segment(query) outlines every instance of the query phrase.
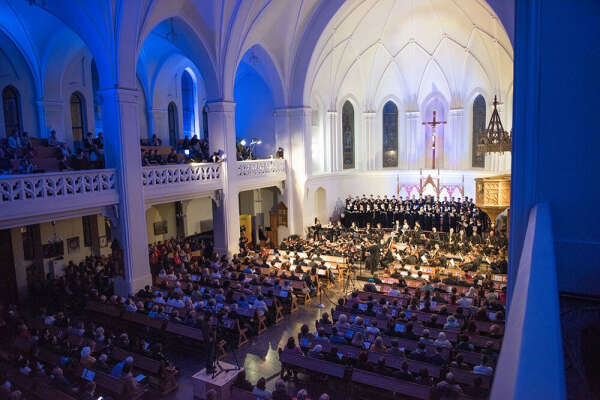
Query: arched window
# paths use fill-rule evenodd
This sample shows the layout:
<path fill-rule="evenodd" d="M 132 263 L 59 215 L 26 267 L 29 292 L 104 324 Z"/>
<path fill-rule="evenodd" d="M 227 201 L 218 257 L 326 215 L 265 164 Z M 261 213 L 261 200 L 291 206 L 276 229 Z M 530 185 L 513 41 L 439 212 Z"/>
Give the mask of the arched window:
<path fill-rule="evenodd" d="M 342 135 L 343 145 L 342 143 L 343 151 L 343 169 L 350 169 L 355 168 L 355 137 L 354 110 L 350 101 L 346 101 L 343 106 L 342 111 Z"/>
<path fill-rule="evenodd" d="M 196 133 L 196 124 L 195 107 L 196 103 L 195 98 L 195 83 L 191 75 L 188 71 L 184 71 L 182 78 L 182 104 L 183 124 L 184 134 L 193 137 Z"/>
<path fill-rule="evenodd" d="M 485 165 L 485 154 L 477 154 L 477 146 L 481 132 L 483 132 L 486 128 L 486 103 L 484 98 L 482 95 L 478 95 L 473 102 L 473 124 L 472 147 L 472 167 L 478 167 L 483 168 Z"/>
<path fill-rule="evenodd" d="M 84 98 L 80 93 L 76 92 L 72 94 L 70 100 L 71 112 L 72 132 L 73 142 L 79 142 L 83 140 L 86 129 L 85 109 L 84 104 Z"/>
<path fill-rule="evenodd" d="M 2 93 L 3 111 L 5 127 L 5 133 L 7 137 L 15 131 L 17 132 L 21 132 L 21 113 L 18 90 L 12 86 L 6 86 Z"/>
<path fill-rule="evenodd" d="M 177 147 L 178 131 L 178 125 L 177 108 L 174 102 L 170 102 L 168 106 L 168 120 L 169 138 L 169 142 L 170 146 Z"/>
<path fill-rule="evenodd" d="M 383 112 L 383 167 L 398 167 L 398 109 L 394 102 L 389 101 L 384 105 Z"/>

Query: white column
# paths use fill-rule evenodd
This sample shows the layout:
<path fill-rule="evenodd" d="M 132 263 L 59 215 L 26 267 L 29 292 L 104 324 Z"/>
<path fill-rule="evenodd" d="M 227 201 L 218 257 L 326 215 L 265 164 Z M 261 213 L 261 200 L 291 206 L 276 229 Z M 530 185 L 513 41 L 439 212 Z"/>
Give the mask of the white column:
<path fill-rule="evenodd" d="M 407 144 L 406 149 L 407 165 L 409 169 L 419 169 L 425 167 L 425 155 L 426 157 L 425 148 L 425 133 L 420 121 L 420 112 L 416 111 L 414 112 L 406 112 L 406 132 Z"/>
<path fill-rule="evenodd" d="M 458 108 L 449 110 L 447 125 L 444 131 L 444 158 L 440 167 L 446 169 L 466 169 L 470 160 L 470 148 L 468 145 L 468 136 L 464 122 L 464 109 Z"/>
<path fill-rule="evenodd" d="M 365 141 L 365 146 L 366 152 L 361 151 L 357 151 L 357 156 L 364 157 L 366 170 L 373 170 L 382 168 L 382 139 L 380 134 L 377 138 L 375 132 L 375 123 L 376 113 L 372 111 L 363 112 L 363 119 L 364 125 L 363 134 Z M 357 149 L 361 149 L 361 147 L 357 145 Z"/>
<path fill-rule="evenodd" d="M 325 172 L 334 172 L 338 171 L 338 158 L 341 157 L 341 148 L 338 147 L 337 138 L 338 125 L 337 118 L 337 111 L 327 111 L 327 117 L 325 133 L 325 139 L 326 147 L 325 151 L 326 157 L 326 163 Z"/>
<path fill-rule="evenodd" d="M 284 157 L 287 159 L 289 155 L 289 151 L 291 150 L 291 144 L 289 132 L 289 110 L 286 108 L 282 108 L 280 109 L 276 109 L 273 114 L 274 118 L 275 132 L 276 146 L 284 148 Z"/>
<path fill-rule="evenodd" d="M 107 167 L 117 169 L 120 203 L 112 221 L 118 225 L 115 233 L 124 251 L 124 278 L 115 281 L 115 289 L 121 294 L 136 292 L 152 281 L 149 267 L 144 199 L 141 179 L 142 171 L 139 147 L 138 108 L 139 94 L 136 89 L 127 89 L 119 88 L 102 91 L 103 102 L 102 106 L 105 143 L 105 154 Z"/>
<path fill-rule="evenodd" d="M 49 132 L 47 128 L 47 123 L 46 119 L 44 103 L 43 99 L 36 99 L 36 110 L 38 118 L 38 130 L 40 138 L 45 138 L 49 137 Z"/>
<path fill-rule="evenodd" d="M 311 217 L 303 214 L 303 210 L 305 195 L 305 188 L 307 176 L 310 174 L 311 165 L 310 151 L 311 143 L 311 133 L 312 111 L 310 107 L 289 108 L 289 132 L 291 147 L 287 160 L 288 164 L 288 170 L 284 196 L 288 207 L 288 227 L 291 234 L 304 234 L 303 229 L 307 219 Z"/>
<path fill-rule="evenodd" d="M 209 137 L 209 148 L 211 153 L 220 150 L 224 151 L 227 160 L 223 165 L 223 189 L 215 198 L 213 202 L 213 224 L 214 246 L 215 250 L 222 254 L 226 253 L 230 255 L 237 253 L 239 249 L 240 226 L 239 219 L 239 192 L 235 185 L 236 148 L 235 133 L 235 102 L 213 102 L 207 104 L 207 113 Z"/>
<path fill-rule="evenodd" d="M 66 136 L 65 129 L 65 119 L 64 104 L 62 100 L 52 100 L 44 99 L 39 106 L 42 106 L 44 110 L 43 114 L 45 127 L 47 131 L 45 137 L 49 137 L 51 130 L 56 130 L 58 139 L 63 141 Z"/>
<path fill-rule="evenodd" d="M 165 145 L 169 143 L 168 111 L 166 109 L 158 108 L 150 108 L 148 112 L 149 112 L 149 120 L 152 120 L 152 125 L 149 124 L 149 128 L 150 136 L 155 134 L 162 140 Z"/>

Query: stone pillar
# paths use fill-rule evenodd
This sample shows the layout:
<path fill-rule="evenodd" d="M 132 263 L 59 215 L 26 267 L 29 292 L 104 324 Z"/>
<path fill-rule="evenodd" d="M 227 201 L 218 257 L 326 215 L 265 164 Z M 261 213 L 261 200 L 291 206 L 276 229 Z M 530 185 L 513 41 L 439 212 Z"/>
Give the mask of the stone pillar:
<path fill-rule="evenodd" d="M 406 112 L 406 128 L 407 144 L 406 149 L 407 163 L 408 169 L 419 169 L 425 167 L 426 152 L 425 145 L 426 139 L 424 130 L 420 122 L 420 112 L 416 111 L 414 112 Z"/>
<path fill-rule="evenodd" d="M 311 163 L 310 157 L 312 112 L 311 107 L 288 108 L 289 122 L 289 135 L 291 144 L 291 148 L 287 161 L 287 177 L 284 195 L 288 209 L 288 226 L 290 234 L 303 234 L 303 229 L 307 219 L 311 219 L 309 215 L 304 215 L 303 210 L 305 195 L 305 187 L 307 178 L 310 173 Z"/>
<path fill-rule="evenodd" d="M 337 132 L 338 130 L 337 111 L 327 111 L 327 120 L 325 130 L 325 142 L 326 146 L 325 150 L 326 158 L 325 172 L 334 172 L 338 171 L 338 158 L 341 158 L 341 149 L 340 147 L 341 143 L 337 143 Z"/>
<path fill-rule="evenodd" d="M 444 158 L 440 167 L 446 169 L 466 169 L 471 158 L 470 155 L 471 153 L 468 141 L 469 134 L 467 134 L 464 122 L 464 108 L 449 109 L 448 116 L 448 122 L 447 127 L 444 131 Z"/>
<path fill-rule="evenodd" d="M 64 104 L 62 100 L 50 100 L 46 99 L 38 102 L 38 106 L 43 108 L 44 125 L 46 132 L 44 137 L 49 137 L 51 129 L 57 131 L 57 138 L 62 141 L 66 140 L 67 135 L 65 131 L 65 117 Z M 40 134 L 42 133 L 42 129 L 40 126 Z M 38 116 L 40 112 L 38 109 Z"/>
<path fill-rule="evenodd" d="M 236 254 L 239 250 L 240 227 L 239 218 L 239 191 L 235 185 L 236 163 L 235 110 L 235 103 L 222 101 L 207 103 L 207 114 L 209 138 L 209 152 L 221 151 L 225 153 L 226 160 L 223 164 L 223 190 L 218 192 L 213 201 L 213 230 L 215 250 L 222 254 Z"/>
<path fill-rule="evenodd" d="M 36 110 L 38 118 L 38 128 L 39 138 L 48 138 L 50 135 L 47 126 L 45 109 L 44 104 L 44 99 L 36 99 Z"/>
<path fill-rule="evenodd" d="M 139 94 L 136 89 L 113 88 L 102 91 L 103 102 L 102 106 L 105 143 L 105 154 L 107 167 L 116 169 L 118 178 L 117 187 L 119 191 L 120 201 L 119 205 L 114 207 L 114 215 L 112 219 L 117 229 L 113 236 L 117 238 L 123 250 L 124 277 L 115 281 L 115 290 L 122 295 L 135 292 L 148 284 L 152 284 L 148 255 L 148 247 L 142 179 L 142 171 L 139 148 L 139 131 L 138 110 Z"/>
<path fill-rule="evenodd" d="M 372 111 L 363 112 L 363 120 L 364 124 L 363 135 L 365 142 L 366 153 L 358 150 L 357 154 L 364 159 L 364 170 L 373 170 L 382 168 L 383 164 L 382 153 L 382 136 L 376 137 L 375 130 L 376 132 L 375 125 L 376 113 Z"/>

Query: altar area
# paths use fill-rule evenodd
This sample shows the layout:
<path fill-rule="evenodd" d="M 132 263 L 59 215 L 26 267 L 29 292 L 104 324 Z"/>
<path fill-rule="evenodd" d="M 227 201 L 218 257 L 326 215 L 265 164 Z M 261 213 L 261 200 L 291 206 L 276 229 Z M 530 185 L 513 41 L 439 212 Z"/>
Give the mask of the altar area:
<path fill-rule="evenodd" d="M 417 198 L 421 195 L 433 197 L 440 200 L 455 198 L 467 198 L 474 199 L 476 194 L 476 179 L 497 176 L 499 172 L 482 170 L 459 170 L 427 169 L 406 170 L 392 169 L 383 169 L 370 171 L 358 171 L 354 170 L 313 176 L 307 179 L 306 196 L 304 211 L 305 226 L 311 224 L 315 216 L 325 224 L 332 215 L 335 219 L 344 207 L 345 198 L 349 195 L 356 196 L 368 195 L 393 196 L 401 196 L 405 198 Z"/>

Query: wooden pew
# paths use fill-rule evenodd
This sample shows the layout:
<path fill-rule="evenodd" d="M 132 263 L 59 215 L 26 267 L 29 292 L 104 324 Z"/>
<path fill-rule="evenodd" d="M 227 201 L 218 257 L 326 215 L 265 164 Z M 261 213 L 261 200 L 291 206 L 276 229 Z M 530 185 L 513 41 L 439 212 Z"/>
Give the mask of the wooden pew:
<path fill-rule="evenodd" d="M 280 363 L 281 361 L 283 367 L 294 369 L 299 369 L 326 375 L 341 379 L 344 377 L 345 366 L 314 358 L 292 354 L 282 351 L 279 355 Z"/>
<path fill-rule="evenodd" d="M 165 331 L 172 334 L 192 341 L 199 342 L 203 344 L 205 343 L 201 329 L 191 327 L 181 324 L 169 321 L 165 327 Z M 225 346 L 226 342 L 222 340 L 217 343 L 217 359 L 222 359 L 226 355 Z"/>
<path fill-rule="evenodd" d="M 178 385 L 177 381 L 173 375 L 169 376 L 161 376 L 161 370 L 162 370 L 160 361 L 135 353 L 127 351 L 118 347 L 114 347 L 112 355 L 113 359 L 120 361 L 128 357 L 133 357 L 133 366 L 137 369 L 142 370 L 148 376 L 150 385 L 159 389 L 163 395 L 170 393 L 178 389 Z"/>
<path fill-rule="evenodd" d="M 357 384 L 364 385 L 391 392 L 395 394 L 397 393 L 410 398 L 421 399 L 429 399 L 431 394 L 431 388 L 428 386 L 418 384 L 370 372 L 357 369 L 353 369 L 352 382 Z"/>
<path fill-rule="evenodd" d="M 101 392 L 110 394 L 112 396 L 117 399 L 128 400 L 134 400 L 142 398 L 146 393 L 146 389 L 139 390 L 136 394 L 132 395 L 126 394 L 126 387 L 125 383 L 122 379 L 116 378 L 110 375 L 100 371 L 94 370 L 95 373 L 94 380 Z"/>
<path fill-rule="evenodd" d="M 109 304 L 103 304 L 98 302 L 92 301 L 87 301 L 85 310 L 108 316 L 114 318 L 118 318 L 122 315 L 122 310 L 117 306 Z"/>
<path fill-rule="evenodd" d="M 136 312 L 124 311 L 121 317 L 125 321 L 144 326 L 145 327 L 157 330 L 162 330 L 165 324 L 165 321 L 159 319 L 151 318 L 146 314 L 140 312 Z"/>
<path fill-rule="evenodd" d="M 258 396 L 249 391 L 244 390 L 232 385 L 231 388 L 231 397 L 229 398 L 236 400 L 256 400 Z"/>

